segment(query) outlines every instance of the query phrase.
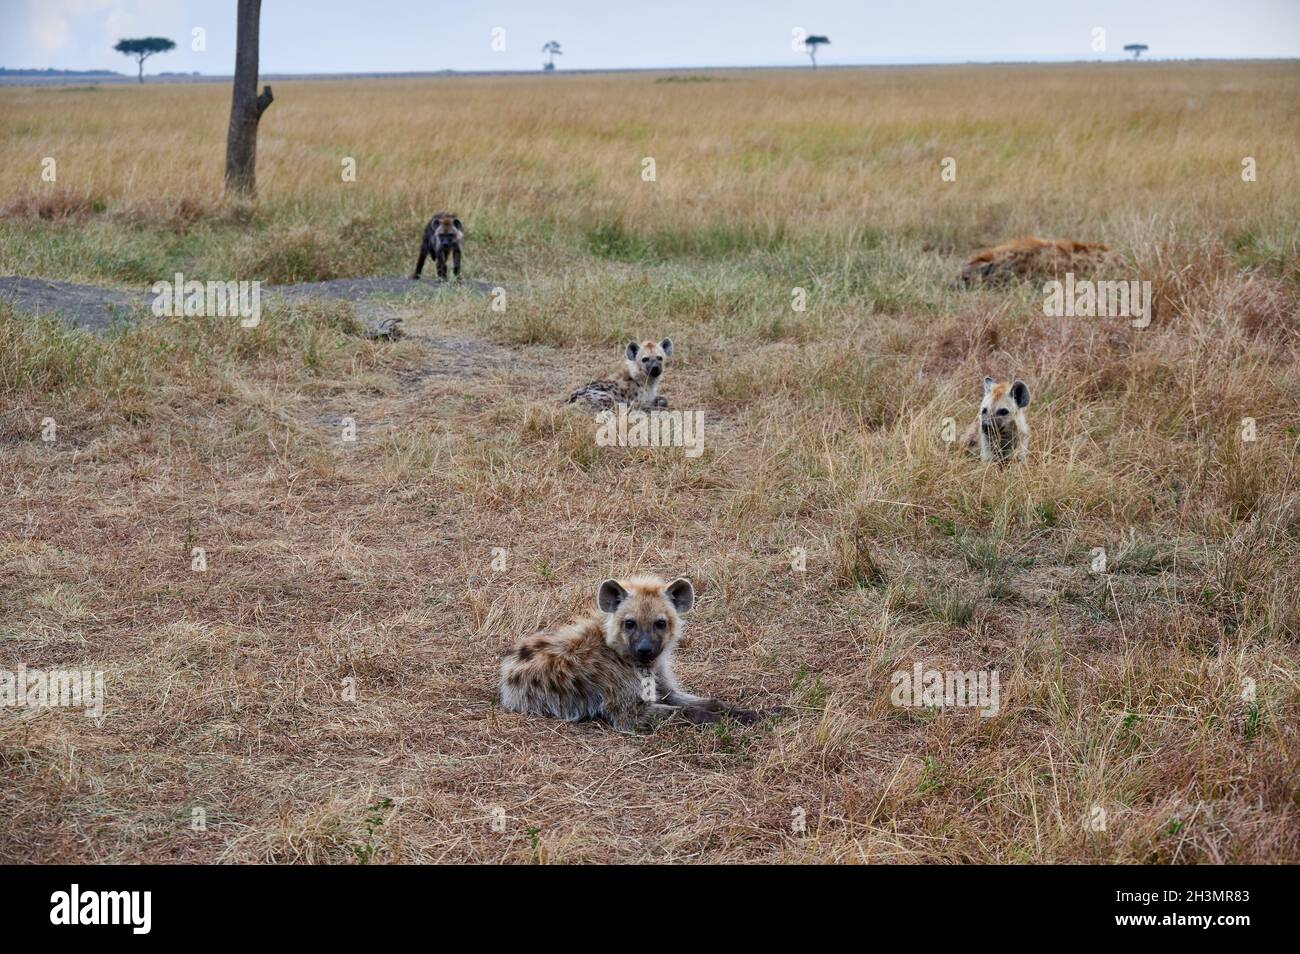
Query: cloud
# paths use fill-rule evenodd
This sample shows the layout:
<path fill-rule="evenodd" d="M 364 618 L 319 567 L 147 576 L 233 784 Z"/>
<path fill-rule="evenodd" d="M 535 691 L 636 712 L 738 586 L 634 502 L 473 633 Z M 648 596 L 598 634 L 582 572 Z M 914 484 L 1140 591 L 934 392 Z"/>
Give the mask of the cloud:
<path fill-rule="evenodd" d="M 48 56 L 60 52 L 69 46 L 70 41 L 89 39 L 88 26 L 92 31 L 97 25 L 99 35 L 111 45 L 121 38 L 140 35 L 157 35 L 169 29 L 173 30 L 184 25 L 184 5 L 176 0 L 76 0 L 26 0 L 27 33 L 35 50 Z"/>
<path fill-rule="evenodd" d="M 28 0 L 28 33 L 36 50 L 43 54 L 50 55 L 57 53 L 67 46 L 72 30 L 71 19 L 101 12 L 109 7 L 111 0 Z"/>

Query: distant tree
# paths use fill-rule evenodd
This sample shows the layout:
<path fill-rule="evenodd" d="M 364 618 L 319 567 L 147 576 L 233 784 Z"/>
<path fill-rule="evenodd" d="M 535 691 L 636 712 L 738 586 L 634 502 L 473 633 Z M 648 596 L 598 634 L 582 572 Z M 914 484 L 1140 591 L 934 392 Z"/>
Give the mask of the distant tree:
<path fill-rule="evenodd" d="M 823 45 L 830 45 L 831 42 L 828 37 L 820 35 L 814 35 L 808 37 L 804 42 L 807 51 L 811 59 L 813 68 L 816 69 L 816 55 L 818 46 Z"/>
<path fill-rule="evenodd" d="M 225 185 L 227 191 L 251 194 L 255 189 L 255 171 L 257 132 L 261 116 L 274 100 L 268 84 L 258 96 L 260 10 L 261 0 L 238 0 L 237 17 L 236 58 L 226 158 Z"/>
<path fill-rule="evenodd" d="M 152 55 L 169 51 L 175 48 L 175 43 L 169 39 L 157 37 L 145 37 L 147 38 L 125 39 L 119 40 L 113 49 L 126 55 L 135 56 L 138 62 L 138 81 L 143 84 L 143 64 L 145 59 Z"/>
<path fill-rule="evenodd" d="M 1125 52 L 1132 52 L 1135 60 L 1139 59 L 1141 54 L 1149 49 L 1148 45 L 1137 43 L 1125 45 L 1123 48 Z"/>
<path fill-rule="evenodd" d="M 555 55 L 563 55 L 560 42 L 555 41 L 550 41 L 541 48 L 543 52 L 549 54 L 549 61 L 544 65 L 544 69 L 550 71 L 555 69 L 554 58 Z"/>

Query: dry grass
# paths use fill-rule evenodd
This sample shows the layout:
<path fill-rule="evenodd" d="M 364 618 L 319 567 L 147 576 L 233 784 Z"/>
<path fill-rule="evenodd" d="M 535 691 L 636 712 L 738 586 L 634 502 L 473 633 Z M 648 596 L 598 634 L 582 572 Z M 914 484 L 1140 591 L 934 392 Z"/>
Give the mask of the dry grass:
<path fill-rule="evenodd" d="M 259 145 L 260 202 L 232 207 L 217 198 L 227 90 L 189 85 L 78 92 L 0 89 L 0 272 L 134 285 L 172 276 L 287 281 L 410 270 L 420 223 L 434 208 L 456 208 L 469 225 L 468 274 L 509 288 L 505 313 L 466 291 L 405 309 L 410 339 L 379 345 L 358 336 L 345 306 L 273 310 L 255 332 L 221 319 L 149 323 L 101 340 L 0 312 L 0 666 L 104 668 L 109 692 L 102 723 L 68 710 L 0 710 L 0 859 L 52 861 L 955 861 L 1275 862 L 1300 860 L 1300 546 L 1295 410 L 1300 392 L 1300 180 L 1296 65 L 1225 65 L 726 73 L 711 83 L 659 83 L 653 75 L 280 84 Z M 587 605 L 601 577 L 638 569 L 691 575 L 701 595 L 680 663 L 687 686 L 747 703 L 790 707 L 776 723 L 633 736 L 505 714 L 494 701 L 496 660 L 515 635 Z M 1044 319 L 1037 287 L 958 292 L 951 284 L 964 253 L 1024 232 L 1110 243 L 1157 294 L 1157 320 L 1141 331 L 1118 319 Z M 682 348 L 664 387 L 676 407 L 704 409 L 706 453 L 596 447 L 592 422 L 557 406 L 566 391 L 606 365 L 620 339 L 667 334 Z M 973 415 L 983 374 L 1024 377 L 1032 389 L 1033 454 L 1024 466 L 992 470 L 948 451 L 941 421 Z M 1003 694 L 998 716 L 892 706 L 890 675 L 920 662 L 930 669 L 997 669 Z M 58 159 L 58 183 L 38 181 L 44 155 Z M 1110 573 L 1089 573 L 1093 548 L 1106 547 Z M 358 182 L 340 182 L 341 157 L 358 158 Z M 958 159 L 958 182 L 939 181 L 942 157 Z M 1240 181 L 1242 156 L 1258 159 L 1259 181 Z M 39 440 L 42 418 L 59 422 L 58 443 Z M 191 572 L 191 547 L 207 549 L 208 571 Z M 808 289 L 808 311 L 790 310 L 792 287 Z M 343 416 L 357 420 L 358 442 L 339 440 Z M 1106 830 L 1085 830 L 1094 805 L 1106 810 Z M 642 157 L 656 157 L 657 182 L 640 180 Z M 1241 418 L 1255 418 L 1259 440 L 1240 440 Z M 807 551 L 807 572 L 790 571 L 792 548 Z M 190 830 L 191 808 L 206 809 L 207 831 Z"/>

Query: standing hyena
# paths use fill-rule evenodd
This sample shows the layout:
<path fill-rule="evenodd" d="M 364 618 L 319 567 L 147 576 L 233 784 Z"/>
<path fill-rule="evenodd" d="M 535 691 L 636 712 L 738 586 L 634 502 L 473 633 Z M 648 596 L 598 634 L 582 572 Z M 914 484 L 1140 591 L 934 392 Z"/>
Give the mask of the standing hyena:
<path fill-rule="evenodd" d="M 965 431 L 962 442 L 968 451 L 979 456 L 985 462 L 1005 463 L 1013 459 L 1024 460 L 1027 454 L 1030 432 L 1025 411 L 1031 400 L 1026 383 L 1018 380 L 1011 384 L 996 381 L 991 377 L 984 377 L 984 393 L 979 416 Z"/>
<path fill-rule="evenodd" d="M 641 343 L 631 342 L 625 346 L 623 369 L 617 377 L 592 382 L 574 391 L 565 403 L 577 404 L 592 410 L 610 409 L 619 403 L 642 409 L 667 408 L 668 401 L 656 393 L 668 359 L 673 353 L 673 341 L 667 337 L 659 342 L 647 341 Z"/>
<path fill-rule="evenodd" d="M 456 277 L 460 276 L 462 259 L 463 225 L 457 216 L 447 212 L 439 212 L 432 217 L 423 234 L 418 261 L 412 278 L 416 280 L 420 278 L 426 259 L 431 256 L 435 259 L 437 278 L 445 280 L 447 277 L 447 258 L 450 253 L 453 259 L 453 272 Z"/>
<path fill-rule="evenodd" d="M 673 670 L 673 652 L 684 627 L 681 616 L 693 607 L 695 595 L 690 581 L 679 578 L 668 584 L 656 576 L 639 576 L 623 580 L 606 579 L 598 588 L 597 612 L 521 640 L 501 663 L 500 695 L 503 706 L 510 711 L 555 717 L 569 721 L 602 718 L 620 730 L 635 729 L 678 714 L 693 723 L 715 723 L 728 716 L 746 724 L 759 720 L 763 714 L 681 691 Z"/>

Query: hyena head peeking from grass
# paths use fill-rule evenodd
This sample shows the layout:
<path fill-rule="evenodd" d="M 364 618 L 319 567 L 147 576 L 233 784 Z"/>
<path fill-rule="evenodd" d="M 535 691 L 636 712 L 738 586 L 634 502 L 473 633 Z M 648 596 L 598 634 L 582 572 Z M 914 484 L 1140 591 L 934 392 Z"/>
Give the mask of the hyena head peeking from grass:
<path fill-rule="evenodd" d="M 637 666 L 650 667 L 660 655 L 675 646 L 682 628 L 680 615 L 689 611 L 694 604 L 695 596 L 693 587 L 689 580 L 679 578 L 667 584 L 655 577 L 637 577 L 624 581 L 607 579 L 598 588 L 597 607 L 605 614 L 604 629 L 606 646 Z"/>
<path fill-rule="evenodd" d="M 625 352 L 628 374 L 633 380 L 643 383 L 657 382 L 666 368 L 666 362 L 673 352 L 673 343 L 668 337 L 659 342 L 647 341 L 641 343 L 631 342 L 626 346 Z"/>
<path fill-rule="evenodd" d="M 1022 380 L 1016 380 L 1010 384 L 985 376 L 983 383 L 983 396 L 978 417 L 967 430 L 965 442 L 968 450 L 979 455 L 982 461 L 1004 463 L 1014 459 L 1023 460 L 1028 452 L 1029 428 L 1025 411 L 1030 402 L 1029 388 Z"/>

